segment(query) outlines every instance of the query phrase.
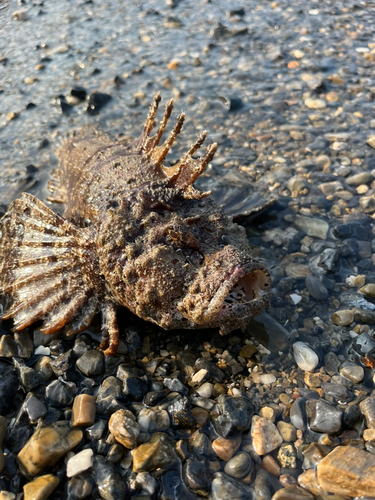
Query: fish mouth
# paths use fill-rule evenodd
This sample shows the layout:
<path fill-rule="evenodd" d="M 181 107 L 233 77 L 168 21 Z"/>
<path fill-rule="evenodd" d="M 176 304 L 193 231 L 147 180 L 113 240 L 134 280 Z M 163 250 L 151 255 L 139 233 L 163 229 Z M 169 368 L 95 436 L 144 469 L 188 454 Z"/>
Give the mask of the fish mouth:
<path fill-rule="evenodd" d="M 249 305 L 253 309 L 263 309 L 262 303 L 268 302 L 270 283 L 270 274 L 262 265 L 252 262 L 247 266 L 237 265 L 216 292 L 211 300 L 207 309 L 202 315 L 202 319 L 206 322 L 216 319 L 220 319 L 225 317 L 231 312 L 235 315 L 237 309 L 249 309 Z"/>
<path fill-rule="evenodd" d="M 188 310 L 183 307 L 178 307 L 184 316 L 194 322 L 195 327 L 219 327 L 220 334 L 224 335 L 236 329 L 246 326 L 251 317 L 259 315 L 268 304 L 270 299 L 271 278 L 268 270 L 257 261 L 250 261 L 243 264 L 238 264 L 228 273 L 209 300 L 204 300 L 200 294 L 191 295 L 184 300 L 185 305 L 189 304 Z"/>

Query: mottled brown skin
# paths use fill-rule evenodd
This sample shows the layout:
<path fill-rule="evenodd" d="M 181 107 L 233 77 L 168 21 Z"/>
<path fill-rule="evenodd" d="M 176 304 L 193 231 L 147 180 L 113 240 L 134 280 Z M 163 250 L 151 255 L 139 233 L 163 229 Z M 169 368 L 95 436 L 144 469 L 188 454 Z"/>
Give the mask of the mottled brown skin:
<path fill-rule="evenodd" d="M 158 145 L 172 110 L 172 100 L 167 104 L 164 116 L 155 135 L 150 137 L 160 97 L 156 95 L 141 136 L 134 143 L 113 142 L 109 135 L 88 127 L 64 143 L 59 152 L 59 184 L 51 187 L 53 200 L 65 203 L 64 217 L 55 214 L 49 207 L 28 193 L 13 202 L 1 222 L 0 257 L 0 291 L 13 297 L 13 305 L 2 317 L 14 319 L 14 330 L 21 330 L 41 318 L 45 321 L 40 331 L 49 334 L 61 330 L 70 336 L 86 329 L 98 311 L 102 313 L 103 341 L 100 348 L 113 355 L 118 348 L 119 336 L 116 318 L 116 305 L 125 306 L 141 318 L 159 325 L 165 329 L 218 327 L 223 334 L 245 326 L 251 317 L 260 313 L 269 301 L 270 280 L 268 271 L 252 258 L 244 229 L 233 222 L 208 194 L 195 190 L 193 183 L 213 157 L 217 145 L 209 146 L 205 155 L 195 161 L 191 156 L 203 143 L 206 133 L 202 133 L 176 166 L 167 168 L 162 164 L 183 123 L 184 115 L 179 115 L 174 131 L 162 146 Z"/>

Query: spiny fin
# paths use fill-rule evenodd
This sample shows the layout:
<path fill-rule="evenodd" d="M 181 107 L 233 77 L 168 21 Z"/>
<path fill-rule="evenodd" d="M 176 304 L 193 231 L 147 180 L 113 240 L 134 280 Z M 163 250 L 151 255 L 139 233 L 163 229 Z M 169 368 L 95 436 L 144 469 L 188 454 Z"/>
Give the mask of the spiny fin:
<path fill-rule="evenodd" d="M 67 220 L 53 212 L 49 207 L 30 194 L 24 193 L 21 198 L 12 202 L 7 213 L 0 222 L 0 293 L 12 295 L 13 305 L 3 314 L 3 319 L 13 318 L 15 331 L 22 330 L 41 318 L 45 322 L 40 330 L 47 335 L 63 329 L 66 334 L 75 334 L 85 329 L 99 310 L 99 305 L 109 302 L 104 292 L 105 286 L 101 277 L 94 244 L 88 229 L 79 228 Z M 118 343 L 117 325 L 115 316 L 108 322 L 107 314 L 103 314 L 104 331 L 108 323 L 110 343 L 108 349 L 112 355 Z"/>
<path fill-rule="evenodd" d="M 175 126 L 167 140 L 160 146 L 158 146 L 172 112 L 173 106 L 173 99 L 167 103 L 162 121 L 160 122 L 158 130 L 153 137 L 149 137 L 154 124 L 159 104 L 161 100 L 160 93 L 155 96 L 152 104 L 142 132 L 139 138 L 130 145 L 130 150 L 134 153 L 148 155 L 152 160 L 154 167 L 161 169 L 169 180 L 170 187 L 181 189 L 185 199 L 202 198 L 211 193 L 207 192 L 201 192 L 193 187 L 194 182 L 201 174 L 210 161 L 213 159 L 217 146 L 213 144 L 208 147 L 205 155 L 196 160 L 191 157 L 199 148 L 203 143 L 207 135 L 206 131 L 202 132 L 186 154 L 180 160 L 175 166 L 167 168 L 163 164 L 165 159 L 176 138 L 181 130 L 185 119 L 185 115 L 182 111 L 177 118 Z"/>

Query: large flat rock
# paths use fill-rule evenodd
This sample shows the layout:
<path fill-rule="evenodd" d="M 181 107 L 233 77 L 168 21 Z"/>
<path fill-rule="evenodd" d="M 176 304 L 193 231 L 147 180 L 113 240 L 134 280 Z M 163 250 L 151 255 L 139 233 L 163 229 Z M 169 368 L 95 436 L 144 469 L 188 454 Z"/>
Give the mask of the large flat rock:
<path fill-rule="evenodd" d="M 347 446 L 338 446 L 320 461 L 317 467 L 317 472 L 318 480 L 322 488 L 328 492 L 353 497 L 362 496 L 375 496 L 375 456 L 365 451 L 355 448 Z"/>

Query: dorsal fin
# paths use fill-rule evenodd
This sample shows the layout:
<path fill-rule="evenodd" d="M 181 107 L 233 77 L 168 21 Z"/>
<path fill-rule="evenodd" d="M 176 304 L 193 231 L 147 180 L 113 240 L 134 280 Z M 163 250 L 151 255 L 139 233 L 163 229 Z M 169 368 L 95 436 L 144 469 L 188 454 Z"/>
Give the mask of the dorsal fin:
<path fill-rule="evenodd" d="M 154 124 L 159 104 L 161 100 L 160 93 L 155 96 L 152 104 L 141 135 L 132 145 L 132 150 L 142 154 L 146 154 L 152 159 L 155 166 L 160 168 L 168 178 L 171 187 L 183 189 L 184 198 L 201 198 L 207 196 L 209 192 L 203 193 L 193 188 L 193 184 L 209 163 L 213 158 L 217 147 L 216 143 L 209 146 L 205 154 L 201 158 L 193 159 L 192 156 L 200 147 L 203 143 L 207 135 L 207 131 L 203 131 L 192 145 L 187 153 L 184 154 L 177 164 L 172 167 L 165 167 L 163 163 L 178 134 L 180 133 L 185 119 L 185 115 L 182 111 L 177 118 L 175 126 L 170 135 L 163 145 L 158 146 L 171 114 L 173 107 L 173 98 L 167 103 L 162 121 L 160 122 L 158 130 L 153 137 L 149 137 Z"/>

